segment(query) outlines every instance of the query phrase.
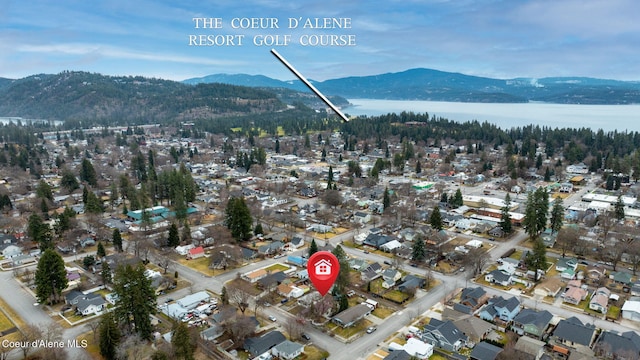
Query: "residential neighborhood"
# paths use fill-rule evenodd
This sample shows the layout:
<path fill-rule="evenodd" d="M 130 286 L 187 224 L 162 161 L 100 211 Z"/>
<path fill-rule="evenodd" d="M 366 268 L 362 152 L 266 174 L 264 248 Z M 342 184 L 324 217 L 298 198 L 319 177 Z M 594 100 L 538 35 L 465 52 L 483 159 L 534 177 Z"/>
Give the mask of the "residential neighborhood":
<path fill-rule="evenodd" d="M 42 133 L 42 145 L 50 157 L 42 163 L 42 179 L 7 172 L 2 180 L 12 205 L 3 207 L 0 242 L 2 278 L 7 290 L 0 294 L 7 324 L 0 334 L 16 341 L 26 335 L 25 324 L 64 324 L 58 338 L 87 341 L 88 347 L 74 349 L 79 356 L 100 358 L 97 340 L 103 326 L 126 310 L 124 299 L 135 286 L 150 290 L 148 337 L 141 343 L 119 342 L 119 352 L 143 351 L 146 356 L 176 348 L 182 326 L 197 337 L 189 346 L 203 358 L 254 359 L 453 359 L 535 359 L 640 358 L 640 348 L 634 345 L 640 329 L 640 280 L 636 275 L 640 261 L 640 240 L 636 231 L 640 208 L 636 200 L 640 186 L 621 176 L 618 190 L 607 190 L 607 172 L 583 172 L 583 163 L 556 167 L 552 157 L 541 161 L 556 172 L 546 180 L 533 169 L 514 178 L 476 165 L 481 161 L 498 163 L 507 149 L 501 145 L 479 153 L 461 142 L 430 146 L 409 141 L 364 151 L 364 142 L 349 150 L 342 133 L 322 132 L 308 136 L 248 137 L 241 136 L 175 137 L 176 132 L 190 133 L 189 122 L 172 129 L 149 125 L 109 129 L 110 135 L 84 131 L 91 141 L 74 139 L 78 134 Z M 330 292 L 322 297 L 310 280 L 306 260 L 317 251 L 330 251 L 340 260 L 340 273 Z M 51 255 L 61 260 L 66 286 L 59 292 L 44 293 L 40 271 Z M 5 349 L 10 358 L 39 353 L 37 348 Z M 421 153 L 392 165 L 385 152 L 393 154 Z M 543 211 L 544 224 L 531 221 L 530 211 Z M 70 138 L 83 156 L 67 156 Z M 315 272 L 329 272 L 331 264 L 323 263 Z M 129 147 L 109 143 L 114 136 Z M 546 154 L 542 143 L 532 153 Z M 293 153 L 293 147 L 306 143 L 304 150 Z M 142 324 L 123 330 L 135 333 Z M 534 209 L 538 195 L 543 208 Z M 46 229 L 46 238 L 37 229 Z"/>

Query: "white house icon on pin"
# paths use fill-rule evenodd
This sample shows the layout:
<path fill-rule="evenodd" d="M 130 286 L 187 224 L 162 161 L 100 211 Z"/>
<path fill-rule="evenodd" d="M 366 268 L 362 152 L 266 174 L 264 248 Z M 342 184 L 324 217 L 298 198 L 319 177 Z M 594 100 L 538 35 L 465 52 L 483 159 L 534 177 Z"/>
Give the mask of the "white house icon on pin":
<path fill-rule="evenodd" d="M 316 275 L 330 275 L 331 273 L 331 269 L 332 263 L 324 259 L 322 259 L 314 264 L 315 270 Z"/>

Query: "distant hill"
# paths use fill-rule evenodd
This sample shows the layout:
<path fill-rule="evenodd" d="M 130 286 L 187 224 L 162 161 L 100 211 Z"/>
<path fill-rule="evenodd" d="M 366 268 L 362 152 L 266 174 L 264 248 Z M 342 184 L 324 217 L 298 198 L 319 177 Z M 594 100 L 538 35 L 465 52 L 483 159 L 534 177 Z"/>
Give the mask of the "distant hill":
<path fill-rule="evenodd" d="M 581 77 L 555 77 L 536 79 L 531 78 L 495 79 L 420 68 L 401 72 L 367 76 L 339 78 L 313 83 L 317 88 L 327 95 L 336 95 L 348 98 L 358 98 L 468 102 L 489 102 L 504 103 L 538 101 L 557 103 L 588 104 L 627 104 L 640 103 L 640 82 L 631 82 Z M 204 77 L 185 80 L 186 83 L 215 82 L 246 86 L 284 88 L 300 91 L 307 91 L 300 81 L 282 81 L 259 75 L 235 74 L 237 75 L 217 74 Z"/>
<path fill-rule="evenodd" d="M 65 72 L 55 75 L 39 74 L 16 80 L 0 79 L 0 116 L 18 116 L 28 118 L 63 119 L 77 119 L 106 120 L 125 123 L 138 123 L 161 122 L 167 120 L 186 120 L 277 111 L 286 107 L 273 92 L 247 87 L 223 84 L 206 84 L 190 85 L 174 81 L 137 77 L 116 77 L 84 72 Z"/>

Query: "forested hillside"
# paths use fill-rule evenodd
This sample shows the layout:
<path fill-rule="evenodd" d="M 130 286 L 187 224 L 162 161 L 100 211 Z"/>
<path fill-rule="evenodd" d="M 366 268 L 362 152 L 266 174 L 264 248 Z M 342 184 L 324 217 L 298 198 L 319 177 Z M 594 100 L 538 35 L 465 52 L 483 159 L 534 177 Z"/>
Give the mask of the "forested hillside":
<path fill-rule="evenodd" d="M 222 116 L 269 112 L 285 109 L 285 105 L 271 92 L 245 87 L 223 84 L 207 84 L 189 85 L 173 81 L 140 77 L 115 77 L 83 72 L 65 72 L 55 75 L 36 75 L 10 82 L 0 81 L 0 116 L 17 116 L 25 118 L 41 118 L 51 120 L 86 120 L 93 123 L 106 124 L 137 124 L 163 122 L 169 120 L 187 120 L 213 118 Z"/>

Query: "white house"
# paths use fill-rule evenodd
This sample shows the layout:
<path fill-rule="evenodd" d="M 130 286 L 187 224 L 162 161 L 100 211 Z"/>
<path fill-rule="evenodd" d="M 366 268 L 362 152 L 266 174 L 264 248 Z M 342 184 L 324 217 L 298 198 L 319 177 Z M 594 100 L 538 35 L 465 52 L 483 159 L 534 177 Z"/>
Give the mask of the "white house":
<path fill-rule="evenodd" d="M 465 244 L 467 248 L 468 247 L 477 249 L 483 246 L 483 242 L 479 240 L 473 239 L 475 240 L 471 240 Z"/>
<path fill-rule="evenodd" d="M 434 347 L 432 344 L 426 343 L 420 340 L 415 337 L 410 337 L 407 341 L 405 345 L 403 346 L 403 350 L 409 354 L 410 356 L 414 356 L 420 359 L 428 359 L 433 355 L 433 351 Z"/>
<path fill-rule="evenodd" d="M 11 244 L 8 245 L 2 249 L 2 255 L 5 259 L 7 258 L 11 258 L 18 255 L 22 254 L 22 248 L 18 246 Z"/>
<path fill-rule="evenodd" d="M 291 360 L 301 355 L 304 351 L 304 345 L 294 342 L 287 340 L 285 340 L 271 349 L 272 356 L 279 358 L 287 360 Z"/>
<path fill-rule="evenodd" d="M 622 317 L 629 320 L 636 321 L 640 321 L 640 301 L 636 300 L 627 300 L 623 305 L 621 311 L 622 309 Z"/>
<path fill-rule="evenodd" d="M 178 254 L 184 256 L 188 254 L 191 249 L 195 248 L 196 247 L 192 244 L 188 244 L 190 245 L 178 246 L 175 249 L 175 250 Z"/>
<path fill-rule="evenodd" d="M 371 215 L 368 213 L 360 211 L 359 211 L 354 214 L 353 219 L 354 222 L 360 224 L 366 224 L 371 221 Z"/>
<path fill-rule="evenodd" d="M 580 164 L 576 164 L 570 165 L 566 167 L 566 171 L 567 173 L 576 174 L 586 174 L 589 172 L 589 168 L 583 163 L 578 163 Z"/>

